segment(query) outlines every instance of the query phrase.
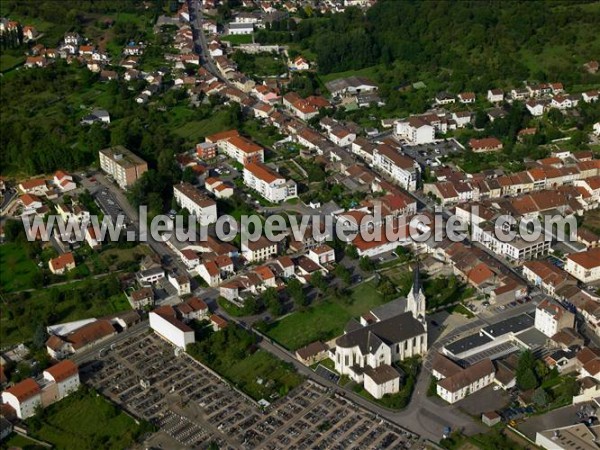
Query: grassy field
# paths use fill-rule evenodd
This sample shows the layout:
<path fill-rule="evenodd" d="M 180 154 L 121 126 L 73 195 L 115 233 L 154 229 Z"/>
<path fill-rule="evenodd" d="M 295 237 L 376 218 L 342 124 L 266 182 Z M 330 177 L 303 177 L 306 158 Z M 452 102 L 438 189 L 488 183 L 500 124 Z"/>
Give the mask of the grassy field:
<path fill-rule="evenodd" d="M 34 441 L 26 437 L 19 435 L 13 432 L 8 439 L 2 442 L 0 446 L 1 450 L 8 449 L 19 448 L 25 450 L 45 450 L 46 447 L 41 446 Z"/>
<path fill-rule="evenodd" d="M 347 302 L 339 299 L 328 298 L 305 310 L 293 313 L 268 326 L 266 331 L 267 335 L 290 350 L 295 350 L 317 340 L 329 340 L 341 334 L 347 322 L 353 317 L 357 317 L 375 307 L 384 303 L 383 297 L 376 289 L 374 283 L 368 282 L 359 286 L 353 290 Z"/>
<path fill-rule="evenodd" d="M 259 399 L 264 398 L 268 400 L 274 393 L 279 396 L 283 396 L 289 391 L 301 383 L 302 377 L 287 365 L 263 349 L 258 351 L 244 358 L 237 363 L 233 365 L 223 374 L 229 379 L 235 382 L 238 387 L 255 399 Z"/>
<path fill-rule="evenodd" d="M 353 70 L 342 72 L 330 73 L 319 77 L 325 83 L 336 79 L 348 77 L 353 76 L 360 76 L 370 78 L 375 82 L 374 78 L 377 73 L 380 72 L 381 68 L 380 66 L 373 66 L 357 70 Z"/>
<path fill-rule="evenodd" d="M 6 243 L 0 246 L 0 292 L 12 292 L 32 288 L 33 286 L 33 279 L 40 271 L 34 261 L 29 258 L 24 247 L 16 243 Z"/>
<path fill-rule="evenodd" d="M 109 271 L 126 270 L 140 261 L 143 256 L 150 254 L 149 248 L 144 245 L 139 245 L 132 248 L 109 248 L 98 253 L 90 250 L 84 257 L 85 262 L 94 273 L 105 273 Z"/>
<path fill-rule="evenodd" d="M 10 70 L 15 67 L 21 64 L 25 61 L 25 57 L 20 57 L 7 54 L 2 54 L 0 57 L 0 72 L 4 72 Z"/>
<path fill-rule="evenodd" d="M 269 401 L 286 394 L 301 383 L 303 379 L 295 370 L 293 366 L 284 362 L 262 349 L 256 350 L 256 339 L 253 334 L 231 323 L 226 329 L 218 332 L 211 332 L 187 348 L 191 356 L 214 370 L 225 378 L 232 384 L 256 400 L 265 399 Z"/>
<path fill-rule="evenodd" d="M 60 449 L 118 449 L 129 448 L 145 432 L 151 431 L 149 424 L 140 424 L 102 397 L 91 392 L 84 392 L 80 391 L 45 409 L 40 420 L 32 419 L 29 423 L 35 437 L 48 442 Z"/>
<path fill-rule="evenodd" d="M 227 41 L 231 43 L 232 45 L 247 44 L 252 43 L 253 37 L 253 35 L 249 34 L 251 35 L 230 35 L 222 36 L 219 38 L 223 41 Z"/>
<path fill-rule="evenodd" d="M 182 121 L 183 123 L 179 126 L 173 129 L 173 133 L 189 142 L 194 144 L 200 142 L 201 139 L 207 136 L 227 129 L 227 113 L 224 109 L 216 112 L 210 117 L 202 120 Z"/>
<path fill-rule="evenodd" d="M 101 279 L 88 279 L 50 288 L 46 288 L 23 294 L 14 294 L 0 303 L 0 342 L 5 345 L 31 340 L 37 327 L 94 317 L 100 317 L 131 309 L 122 291 L 112 283 L 115 281 L 106 277 Z"/>

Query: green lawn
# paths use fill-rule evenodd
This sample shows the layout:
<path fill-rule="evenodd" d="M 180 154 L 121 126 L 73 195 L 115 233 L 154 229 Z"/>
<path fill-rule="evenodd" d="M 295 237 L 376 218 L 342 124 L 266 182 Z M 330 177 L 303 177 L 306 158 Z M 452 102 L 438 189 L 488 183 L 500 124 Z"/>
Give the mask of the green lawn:
<path fill-rule="evenodd" d="M 28 438 L 15 433 L 12 433 L 8 439 L 2 442 L 1 449 L 6 449 L 19 448 L 25 450 L 44 450 L 47 448 L 38 444 L 34 441 Z"/>
<path fill-rule="evenodd" d="M 344 72 L 329 73 L 320 77 L 323 82 L 324 83 L 341 78 L 344 78 L 352 76 L 360 76 L 370 78 L 375 82 L 374 76 L 381 70 L 381 66 L 373 66 L 357 70 L 351 70 Z"/>
<path fill-rule="evenodd" d="M 231 43 L 232 45 L 247 44 L 252 43 L 252 41 L 253 35 L 249 34 L 251 35 L 230 35 L 222 36 L 219 38 L 223 41 L 227 41 Z"/>
<path fill-rule="evenodd" d="M 34 287 L 34 278 L 40 271 L 35 262 L 29 258 L 25 248 L 17 243 L 6 243 L 0 246 L 0 292 L 12 292 L 32 288 Z"/>
<path fill-rule="evenodd" d="M 282 396 L 301 383 L 302 377 L 286 364 L 276 358 L 265 350 L 260 350 L 240 360 L 237 364 L 232 365 L 224 374 L 227 378 L 235 382 L 237 386 L 252 397 L 258 400 L 262 398 L 269 400 L 270 396 L 274 394 Z"/>
<path fill-rule="evenodd" d="M 350 296 L 344 300 L 328 298 L 302 311 L 295 312 L 267 326 L 266 333 L 271 338 L 290 350 L 295 350 L 317 340 L 329 340 L 341 334 L 348 321 L 354 317 L 358 317 L 371 309 L 384 303 L 383 297 L 377 290 L 374 283 L 369 282 L 362 284 L 353 290 Z"/>
<path fill-rule="evenodd" d="M 285 395 L 303 381 L 302 376 L 297 373 L 292 365 L 282 361 L 266 351 L 261 349 L 256 350 L 256 339 L 255 335 L 231 323 L 226 329 L 216 332 L 210 331 L 195 343 L 188 347 L 188 351 L 192 357 L 213 369 L 235 386 L 256 400 L 265 399 L 269 401 Z"/>
<path fill-rule="evenodd" d="M 43 412 L 41 419 L 32 419 L 27 422 L 35 437 L 53 444 L 56 448 L 61 449 L 95 450 L 100 448 L 107 449 L 122 449 L 131 447 L 143 433 L 152 431 L 152 427 L 146 423 L 140 424 L 101 396 L 94 393 L 82 390 L 47 408 Z"/>
<path fill-rule="evenodd" d="M 9 70 L 21 64 L 25 61 L 25 57 L 20 57 L 7 54 L 2 54 L 0 57 L 0 72 L 4 72 Z"/>
<path fill-rule="evenodd" d="M 228 127 L 227 122 L 228 114 L 226 110 L 218 110 L 211 117 L 201 120 L 184 121 L 180 126 L 173 129 L 174 134 L 182 138 L 191 143 L 198 143 L 203 138 L 207 136 L 227 129 Z"/>

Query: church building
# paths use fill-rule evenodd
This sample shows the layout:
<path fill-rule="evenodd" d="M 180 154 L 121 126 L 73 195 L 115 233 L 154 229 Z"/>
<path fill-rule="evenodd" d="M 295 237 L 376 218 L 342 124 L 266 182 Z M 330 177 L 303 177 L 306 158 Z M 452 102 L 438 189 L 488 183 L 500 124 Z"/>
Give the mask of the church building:
<path fill-rule="evenodd" d="M 387 393 L 398 392 L 401 375 L 391 364 L 415 356 L 424 355 L 427 351 L 426 301 L 421 285 L 418 265 L 414 272 L 413 286 L 407 297 L 392 301 L 372 310 L 361 317 L 360 321 L 352 320 L 347 324 L 343 335 L 337 339 L 334 357 L 335 368 L 338 373 L 348 376 L 358 383 L 364 383 L 365 387 L 376 399 Z"/>

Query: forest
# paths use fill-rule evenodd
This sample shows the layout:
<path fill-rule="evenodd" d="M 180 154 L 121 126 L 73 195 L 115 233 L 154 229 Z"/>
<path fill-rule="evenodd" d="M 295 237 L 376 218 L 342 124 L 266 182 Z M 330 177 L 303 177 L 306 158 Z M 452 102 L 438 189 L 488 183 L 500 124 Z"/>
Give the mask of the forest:
<path fill-rule="evenodd" d="M 408 74 L 425 70 L 433 73 L 444 70 L 464 80 L 476 79 L 486 88 L 494 80 L 518 82 L 531 77 L 541 81 L 558 78 L 567 83 L 574 83 L 586 75 L 573 67 L 574 59 L 580 64 L 600 54 L 600 35 L 597 31 L 597 25 L 600 21 L 600 4 L 587 1 L 445 1 L 437 2 L 381 0 L 364 14 L 357 8 L 348 8 L 344 13 L 325 17 L 313 17 L 297 23 L 282 24 L 257 33 L 257 40 L 264 43 L 279 42 L 292 43 L 317 55 L 318 69 L 323 74 L 359 69 L 378 64 L 389 66 L 396 60 L 395 68 Z"/>

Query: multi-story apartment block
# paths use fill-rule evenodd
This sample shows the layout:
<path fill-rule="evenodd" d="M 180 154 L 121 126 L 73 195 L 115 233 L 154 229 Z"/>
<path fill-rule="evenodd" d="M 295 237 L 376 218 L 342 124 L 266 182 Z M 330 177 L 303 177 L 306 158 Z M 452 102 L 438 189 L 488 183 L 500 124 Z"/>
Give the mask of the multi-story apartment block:
<path fill-rule="evenodd" d="M 418 164 L 410 158 L 401 154 L 394 148 L 386 144 L 382 144 L 375 149 L 373 155 L 373 167 L 382 171 L 404 188 L 410 191 L 416 190 L 419 176 L 419 171 Z"/>
<path fill-rule="evenodd" d="M 117 183 L 122 189 L 126 189 L 135 183 L 148 169 L 147 163 L 142 159 L 129 150 L 122 146 L 111 147 L 99 151 L 100 165 L 102 170 L 113 177 Z"/>
<path fill-rule="evenodd" d="M 186 209 L 194 216 L 195 216 L 201 225 L 207 225 L 216 222 L 217 218 L 217 209 L 216 202 L 212 199 L 204 195 L 190 183 L 184 182 L 174 186 L 174 197 L 178 205 Z"/>
<path fill-rule="evenodd" d="M 273 203 L 278 203 L 297 196 L 297 188 L 296 183 L 292 180 L 288 180 L 265 165 L 260 163 L 249 163 L 244 168 L 243 175 L 245 184 L 250 188 L 255 190 L 263 197 L 267 200 Z"/>

